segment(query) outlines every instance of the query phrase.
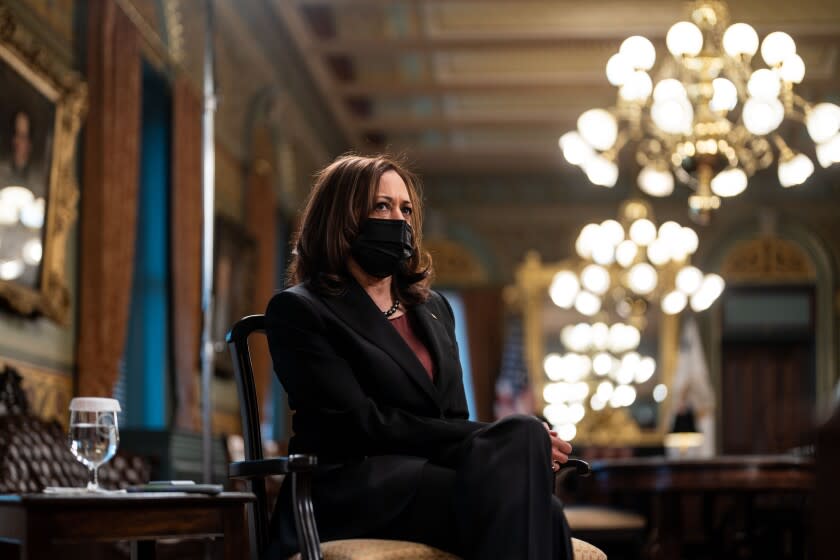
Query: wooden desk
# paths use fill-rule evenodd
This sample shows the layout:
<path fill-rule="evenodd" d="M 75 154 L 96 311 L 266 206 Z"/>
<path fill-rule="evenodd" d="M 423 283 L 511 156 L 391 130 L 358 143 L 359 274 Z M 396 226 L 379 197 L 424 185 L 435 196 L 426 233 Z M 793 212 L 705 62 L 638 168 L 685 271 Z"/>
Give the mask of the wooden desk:
<path fill-rule="evenodd" d="M 646 507 L 650 516 L 651 536 L 650 557 L 672 560 L 681 558 L 686 536 L 682 516 L 685 497 L 697 496 L 702 504 L 704 526 L 708 529 L 714 522 L 717 498 L 724 498 L 734 503 L 730 522 L 734 525 L 723 527 L 726 538 L 737 533 L 740 540 L 730 545 L 740 549 L 739 557 L 755 557 L 750 547 L 756 544 L 752 529 L 755 498 L 787 496 L 796 498 L 801 515 L 802 533 L 807 532 L 807 502 L 813 490 L 815 478 L 815 467 L 812 459 L 793 456 L 722 456 L 705 459 L 669 459 L 662 457 L 637 458 L 596 461 L 592 463 L 592 480 L 596 493 L 614 503 L 628 496 L 647 501 Z M 718 544 L 724 551 L 729 545 L 724 542 Z M 798 543 L 803 549 L 809 543 Z M 806 534 L 796 536 L 806 539 Z M 785 557 L 779 552 L 775 557 Z"/>
<path fill-rule="evenodd" d="M 59 551 L 62 544 L 84 542 L 132 541 L 132 557 L 154 558 L 156 539 L 174 537 L 188 538 L 223 537 L 225 559 L 249 558 L 249 541 L 247 521 L 247 505 L 255 501 L 254 494 L 229 492 L 213 496 L 177 493 L 134 493 L 110 495 L 69 495 L 47 494 L 0 495 L 0 540 L 20 542 L 21 560 L 37 560 L 60 557 Z"/>

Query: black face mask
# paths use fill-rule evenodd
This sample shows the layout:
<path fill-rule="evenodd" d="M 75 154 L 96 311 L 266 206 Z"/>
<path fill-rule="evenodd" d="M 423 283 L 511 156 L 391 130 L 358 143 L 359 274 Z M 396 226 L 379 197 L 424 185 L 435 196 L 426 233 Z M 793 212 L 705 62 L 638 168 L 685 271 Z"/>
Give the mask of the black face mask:
<path fill-rule="evenodd" d="M 390 276 L 400 271 L 402 266 L 413 256 L 413 236 L 411 228 L 406 220 L 392 220 L 369 218 L 362 225 L 359 233 L 352 245 L 351 254 L 363 270 L 373 276 L 380 278 Z"/>

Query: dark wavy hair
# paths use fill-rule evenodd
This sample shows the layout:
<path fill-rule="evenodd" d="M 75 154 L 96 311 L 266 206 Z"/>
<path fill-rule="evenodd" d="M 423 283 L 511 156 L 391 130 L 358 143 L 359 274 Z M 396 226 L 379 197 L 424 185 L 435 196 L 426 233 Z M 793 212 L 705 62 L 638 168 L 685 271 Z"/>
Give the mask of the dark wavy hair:
<path fill-rule="evenodd" d="M 413 232 L 414 254 L 400 273 L 394 276 L 394 286 L 400 300 L 407 304 L 421 303 L 428 299 L 432 270 L 431 256 L 422 250 L 422 228 L 423 222 L 422 201 L 417 178 L 400 163 L 384 155 L 369 157 L 344 154 L 318 173 L 301 218 L 300 225 L 292 240 L 293 257 L 289 269 L 288 284 L 306 283 L 319 293 L 335 295 L 342 292 L 351 276 L 346 263 L 351 254 L 351 245 L 374 206 L 380 178 L 386 171 L 395 171 L 405 182 L 412 207 L 411 224 Z"/>

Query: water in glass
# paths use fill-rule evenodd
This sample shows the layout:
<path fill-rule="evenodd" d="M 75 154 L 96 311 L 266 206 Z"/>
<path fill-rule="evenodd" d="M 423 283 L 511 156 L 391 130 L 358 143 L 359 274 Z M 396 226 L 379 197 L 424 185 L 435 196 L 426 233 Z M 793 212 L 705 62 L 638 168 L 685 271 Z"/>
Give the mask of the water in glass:
<path fill-rule="evenodd" d="M 93 491 L 99 490 L 98 479 L 98 467 L 112 458 L 116 452 L 119 441 L 117 422 L 117 413 L 120 409 L 119 404 L 116 400 L 103 398 L 76 398 L 71 401 L 70 409 L 69 440 L 70 449 L 76 458 L 90 469 L 90 478 L 87 488 Z"/>

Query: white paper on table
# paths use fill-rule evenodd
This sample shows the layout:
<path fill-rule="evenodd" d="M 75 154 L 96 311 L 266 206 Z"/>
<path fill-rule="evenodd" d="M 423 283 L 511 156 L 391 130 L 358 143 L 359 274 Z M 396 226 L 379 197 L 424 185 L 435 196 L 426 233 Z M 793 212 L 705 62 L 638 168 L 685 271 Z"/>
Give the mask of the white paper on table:
<path fill-rule="evenodd" d="M 52 494 L 79 495 L 102 494 L 102 495 L 123 494 L 127 493 L 125 489 L 117 490 L 108 490 L 104 489 L 94 490 L 89 490 L 84 487 L 61 487 L 49 486 L 44 488 L 43 493 Z"/>

